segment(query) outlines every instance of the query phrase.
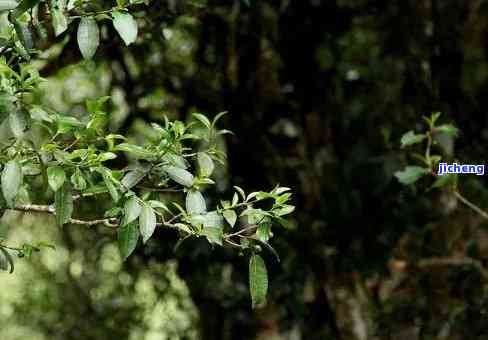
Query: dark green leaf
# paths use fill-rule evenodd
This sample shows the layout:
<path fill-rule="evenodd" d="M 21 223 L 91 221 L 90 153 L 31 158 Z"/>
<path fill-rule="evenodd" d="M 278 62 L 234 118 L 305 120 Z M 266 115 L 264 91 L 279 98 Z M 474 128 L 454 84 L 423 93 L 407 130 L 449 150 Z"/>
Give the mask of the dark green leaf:
<path fill-rule="evenodd" d="M 32 8 L 41 1 L 39 0 L 22 0 L 12 13 L 12 18 L 15 18 L 13 19 L 20 17 L 23 13 Z"/>
<path fill-rule="evenodd" d="M 132 253 L 136 248 L 139 236 L 139 232 L 137 228 L 137 224 L 134 222 L 126 225 L 118 229 L 118 244 L 120 253 L 123 261 L 125 261 Z"/>
<path fill-rule="evenodd" d="M 34 43 L 32 33 L 28 23 L 22 22 L 15 20 L 14 23 L 14 28 L 17 35 L 17 36 L 25 49 L 28 50 L 32 49 L 34 47 Z"/>
<path fill-rule="evenodd" d="M 27 121 L 26 117 L 24 113 L 19 111 L 16 111 L 9 114 L 9 126 L 11 130 L 13 135 L 17 138 L 21 138 L 24 134 L 25 131 L 27 127 Z"/>
<path fill-rule="evenodd" d="M 68 222 L 71 218 L 73 210 L 73 199 L 71 187 L 68 182 L 64 182 L 63 186 L 55 192 L 55 205 L 56 221 L 59 227 Z"/>
<path fill-rule="evenodd" d="M 445 133 L 450 136 L 452 137 L 456 137 L 458 134 L 459 130 L 454 125 L 450 124 L 445 124 L 443 125 L 437 126 L 435 129 L 436 132 L 440 132 Z"/>
<path fill-rule="evenodd" d="M 0 269 L 5 271 L 9 270 L 9 273 L 12 274 L 14 270 L 14 264 L 13 259 L 8 250 L 2 247 L 0 247 Z M 10 271 L 9 269 L 10 266 Z"/>
<path fill-rule="evenodd" d="M 87 184 L 85 179 L 84 178 L 82 173 L 79 168 L 76 168 L 74 172 L 71 177 L 71 182 L 76 190 L 82 191 L 85 190 Z"/>

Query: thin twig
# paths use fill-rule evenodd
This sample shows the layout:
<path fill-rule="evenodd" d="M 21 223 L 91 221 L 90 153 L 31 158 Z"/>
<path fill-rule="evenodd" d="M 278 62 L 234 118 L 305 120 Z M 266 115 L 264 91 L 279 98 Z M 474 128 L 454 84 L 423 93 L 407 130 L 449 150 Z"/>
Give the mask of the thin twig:
<path fill-rule="evenodd" d="M 454 193 L 457 199 L 458 199 L 463 203 L 481 216 L 486 219 L 488 219 L 488 213 L 483 210 L 479 207 L 473 203 L 471 202 L 463 196 L 456 190 Z"/>

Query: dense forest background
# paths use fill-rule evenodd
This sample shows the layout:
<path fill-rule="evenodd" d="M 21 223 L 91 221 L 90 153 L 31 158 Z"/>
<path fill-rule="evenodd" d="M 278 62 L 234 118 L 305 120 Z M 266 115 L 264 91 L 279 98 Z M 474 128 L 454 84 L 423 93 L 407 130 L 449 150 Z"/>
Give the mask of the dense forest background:
<path fill-rule="evenodd" d="M 137 42 L 125 48 L 111 25 L 103 26 L 100 47 L 93 61 L 83 61 L 77 48 L 75 27 L 44 43 L 47 50 L 36 62 L 41 75 L 48 80 L 36 94 L 36 100 L 61 112 L 82 115 L 86 98 L 110 95 L 111 128 L 144 140 L 148 121 L 162 121 L 162 114 L 184 120 L 194 111 L 210 115 L 229 110 L 221 125 L 235 133 L 221 141 L 229 156 L 227 164 L 217 169 L 218 185 L 206 194 L 215 199 L 232 191 L 233 184 L 256 190 L 281 184 L 293 189 L 296 210 L 290 219 L 291 229 L 277 229 L 273 242 L 282 262 L 267 257 L 270 282 L 268 305 L 256 311 L 250 310 L 246 262 L 241 256 L 196 240 L 188 241 L 173 253 L 177 237 L 172 231 L 160 232 L 122 265 L 112 237 L 77 227 L 54 228 L 52 219 L 9 211 L 3 218 L 0 232 L 14 242 L 42 238 L 57 245 L 57 251 L 47 250 L 31 259 L 18 261 L 15 274 L 0 277 L 0 338 L 5 339 L 269 339 L 398 339 L 488 339 L 488 287 L 483 267 L 488 259 L 488 223 L 456 200 L 448 190 L 429 190 L 428 185 L 402 186 L 393 175 L 412 159 L 400 148 L 399 139 L 408 130 L 421 128 L 422 116 L 440 110 L 443 122 L 453 122 L 462 131 L 458 139 L 444 141 L 444 153 L 466 163 L 486 162 L 488 89 L 488 1 L 447 0 L 225 0 L 191 1 L 161 0 L 130 7 L 140 26 Z M 488 207 L 488 192 L 484 178 L 467 174 L 459 179 L 462 192 L 480 207 Z M 112 1 L 100 1 L 100 8 L 113 6 Z M 89 212 L 96 199 L 82 208 Z"/>

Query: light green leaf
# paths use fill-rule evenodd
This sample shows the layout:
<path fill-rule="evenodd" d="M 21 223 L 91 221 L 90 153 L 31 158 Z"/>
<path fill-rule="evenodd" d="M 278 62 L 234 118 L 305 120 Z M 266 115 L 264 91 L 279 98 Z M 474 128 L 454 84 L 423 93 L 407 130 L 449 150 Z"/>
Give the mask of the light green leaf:
<path fill-rule="evenodd" d="M 112 13 L 113 19 L 113 23 L 115 28 L 127 46 L 136 41 L 138 32 L 138 28 L 137 23 L 134 19 L 129 13 L 125 13 L 117 11 Z"/>
<path fill-rule="evenodd" d="M 163 168 L 165 172 L 166 171 L 169 177 L 176 182 L 186 187 L 191 187 L 193 183 L 194 179 L 194 176 L 189 172 L 183 169 L 173 166 L 166 166 Z"/>
<path fill-rule="evenodd" d="M 416 134 L 412 131 L 409 131 L 403 135 L 401 139 L 401 148 L 403 148 L 407 146 L 419 143 L 423 141 L 426 137 L 426 135 L 422 134 Z"/>
<path fill-rule="evenodd" d="M 237 215 L 235 211 L 233 210 L 227 210 L 223 211 L 223 216 L 228 223 L 229 223 L 231 227 L 235 227 L 234 226 L 237 220 Z"/>
<path fill-rule="evenodd" d="M 0 11 L 12 10 L 12 9 L 16 8 L 18 4 L 17 1 L 13 0 L 2 0 L 0 3 Z"/>
<path fill-rule="evenodd" d="M 203 196 L 199 191 L 195 190 L 190 190 L 187 192 L 186 199 L 186 209 L 189 214 L 201 214 L 205 212 L 206 212 L 206 205 L 205 200 Z"/>
<path fill-rule="evenodd" d="M 429 173 L 430 173 L 429 169 L 420 167 L 418 166 L 407 166 L 403 171 L 399 171 L 395 172 L 395 176 L 399 181 L 401 183 L 405 185 L 413 184 L 414 183 L 423 176 Z"/>
<path fill-rule="evenodd" d="M 446 124 L 438 126 L 435 129 L 436 132 L 441 132 L 446 134 L 452 137 L 456 137 L 457 136 L 459 132 L 458 128 L 451 124 Z"/>
<path fill-rule="evenodd" d="M 52 23 L 56 37 L 66 31 L 68 27 L 68 23 L 67 18 L 63 10 L 57 8 L 53 8 L 51 12 L 52 18 Z"/>
<path fill-rule="evenodd" d="M 23 136 L 25 131 L 27 127 L 27 123 L 26 116 L 21 112 L 18 111 L 10 113 L 9 118 L 9 126 L 11 130 L 13 135 L 17 138 L 21 138 Z"/>
<path fill-rule="evenodd" d="M 64 183 L 66 179 L 66 175 L 64 170 L 62 167 L 58 166 L 52 166 L 47 168 L 47 173 L 49 186 L 51 187 L 53 191 L 57 191 Z"/>
<path fill-rule="evenodd" d="M 56 221 L 58 226 L 61 226 L 68 222 L 71 218 L 73 210 L 73 200 L 71 187 L 68 182 L 64 182 L 63 186 L 55 192 L 55 205 Z"/>
<path fill-rule="evenodd" d="M 14 160 L 10 160 L 5 166 L 2 172 L 1 178 L 2 190 L 3 195 L 9 207 L 13 207 L 15 204 L 15 200 L 19 191 L 23 178 L 22 170 L 20 164 Z"/>
<path fill-rule="evenodd" d="M 114 180 L 110 170 L 109 170 L 105 168 L 98 169 L 102 175 L 102 177 L 104 181 L 105 186 L 106 186 L 108 191 L 114 202 L 118 202 L 119 198 L 119 194 L 117 189 L 114 184 Z"/>
<path fill-rule="evenodd" d="M 133 187 L 138 183 L 146 176 L 147 172 L 141 169 L 136 169 L 126 173 L 124 177 L 122 178 L 121 183 L 125 188 L 129 189 Z"/>
<path fill-rule="evenodd" d="M 213 173 L 214 169 L 214 163 L 210 156 L 207 154 L 202 152 L 198 152 L 197 159 L 201 178 L 202 177 L 208 177 Z"/>
<path fill-rule="evenodd" d="M 85 190 L 87 184 L 80 169 L 78 168 L 76 168 L 70 179 L 74 187 L 74 189 L 81 191 Z"/>
<path fill-rule="evenodd" d="M 192 113 L 193 117 L 200 121 L 203 125 L 209 129 L 211 128 L 211 123 L 209 119 L 205 116 L 202 114 L 196 113 Z"/>
<path fill-rule="evenodd" d="M 123 261 L 125 261 L 132 253 L 136 248 L 139 236 L 139 232 L 137 228 L 137 224 L 134 222 L 126 225 L 118 229 L 118 244 L 120 253 Z"/>
<path fill-rule="evenodd" d="M 156 226 L 156 216 L 153 208 L 147 205 L 143 205 L 139 218 L 139 228 L 143 243 L 146 243 L 153 234 L 155 230 Z"/>
<path fill-rule="evenodd" d="M 126 225 L 132 222 L 138 218 L 141 212 L 141 207 L 136 197 L 137 196 L 132 196 L 125 202 L 124 207 L 124 223 L 122 224 Z"/>
<path fill-rule="evenodd" d="M 119 151 L 123 151 L 128 153 L 132 156 L 137 159 L 149 159 L 154 158 L 154 154 L 140 146 L 132 144 L 126 143 L 121 143 L 116 146 L 114 150 Z"/>
<path fill-rule="evenodd" d="M 282 216 L 287 215 L 291 213 L 295 210 L 295 207 L 291 205 L 285 205 L 281 206 L 279 208 L 273 209 L 273 213 L 277 216 Z"/>
<path fill-rule="evenodd" d="M 215 244 L 222 245 L 222 230 L 221 228 L 211 227 L 204 226 L 202 233 L 207 239 L 211 244 Z"/>
<path fill-rule="evenodd" d="M 12 13 L 12 18 L 17 18 L 19 17 L 25 12 L 36 5 L 36 4 L 40 2 L 40 0 L 22 0 Z"/>
<path fill-rule="evenodd" d="M 268 276 L 266 266 L 264 260 L 258 255 L 254 255 L 250 257 L 249 268 L 249 281 L 250 291 L 252 302 L 252 309 L 263 305 L 266 303 L 266 298 L 268 287 Z"/>
<path fill-rule="evenodd" d="M 100 34 L 98 26 L 96 20 L 90 17 L 83 17 L 80 22 L 77 33 L 77 39 L 79 48 L 82 55 L 84 59 L 91 59 L 94 55 L 99 45 L 100 39 Z"/>

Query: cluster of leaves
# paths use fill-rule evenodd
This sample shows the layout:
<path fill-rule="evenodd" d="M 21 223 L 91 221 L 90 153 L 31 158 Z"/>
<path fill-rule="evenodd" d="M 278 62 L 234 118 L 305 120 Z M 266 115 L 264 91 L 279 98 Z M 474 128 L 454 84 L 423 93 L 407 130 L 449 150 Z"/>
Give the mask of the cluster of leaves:
<path fill-rule="evenodd" d="M 15 0 L 5 0 L 0 3 L 0 14 L 3 18 L 0 22 L 0 51 L 10 51 L 16 56 L 29 60 L 31 55 L 40 52 L 38 48 L 48 39 L 50 33 L 57 37 L 67 31 L 70 24 L 77 24 L 77 40 L 81 54 L 86 59 L 92 58 L 96 52 L 100 42 L 100 34 L 99 23 L 106 21 L 112 22 L 113 26 L 127 46 L 137 40 L 138 30 L 138 23 L 129 12 L 128 7 L 143 4 L 149 5 L 150 0 L 117 0 L 115 6 L 107 9 L 101 7 L 102 3 L 96 1 L 68 0 L 23 0 L 19 2 Z"/>
<path fill-rule="evenodd" d="M 103 110 L 108 97 L 86 101 L 87 116 L 82 118 L 66 115 L 23 102 L 20 90 L 26 89 L 28 84 L 43 80 L 36 73 L 21 67 L 19 73 L 10 68 L 3 57 L 0 61 L 0 75 L 2 82 L 2 122 L 7 128 L 7 137 L 0 153 L 2 197 L 4 208 L 25 211 L 36 211 L 54 214 L 59 227 L 69 223 L 89 226 L 102 225 L 116 230 L 121 255 L 125 260 L 134 251 L 140 239 L 144 244 L 150 239 L 157 227 L 173 228 L 179 231 L 182 241 L 190 237 L 204 237 L 213 245 L 233 247 L 250 256 L 250 283 L 253 307 L 264 303 L 267 289 L 266 266 L 258 253 L 263 247 L 276 254 L 268 242 L 272 236 L 271 225 L 275 222 L 286 225 L 283 217 L 294 210 L 288 203 L 291 195 L 288 188 L 278 187 L 269 192 L 255 192 L 247 194 L 237 186 L 231 201 L 223 200 L 215 209 L 209 209 L 202 192 L 206 186 L 215 184 L 211 177 L 215 168 L 215 162 L 224 162 L 225 154 L 217 148 L 216 138 L 231 131 L 217 129 L 216 124 L 225 112 L 219 114 L 211 121 L 203 114 L 193 114 L 193 122 L 171 121 L 165 118 L 163 125 L 152 123 L 152 137 L 143 145 L 134 144 L 124 136 L 107 133 L 108 114 Z M 94 220 L 83 220 L 73 216 L 77 201 L 94 195 L 107 195 L 112 203 L 103 216 Z M 170 202 L 159 199 L 164 192 L 181 193 L 186 197 L 184 207 L 176 201 Z M 272 201 L 271 207 L 266 210 L 256 207 L 256 203 L 265 200 Z M 5 261 L 10 262 L 5 250 L 15 248 L 0 246 Z M 37 192 L 45 193 L 40 202 L 32 202 Z"/>
<path fill-rule="evenodd" d="M 436 170 L 442 158 L 441 154 L 436 154 L 432 153 L 432 148 L 440 145 L 438 137 L 442 135 L 452 138 L 458 137 L 458 130 L 453 124 L 446 124 L 436 125 L 441 113 L 437 112 L 428 117 L 422 117 L 428 128 L 422 133 L 416 133 L 411 130 L 404 134 L 401 138 L 401 148 L 405 148 L 410 146 L 425 143 L 424 153 L 413 153 L 412 156 L 421 163 L 418 165 L 408 165 L 401 171 L 396 172 L 395 175 L 401 184 L 408 185 L 413 184 L 426 175 L 431 175 L 436 176 Z M 457 181 L 457 174 L 446 174 L 438 177 L 437 176 L 431 188 L 439 188 L 451 185 L 455 185 Z"/>

